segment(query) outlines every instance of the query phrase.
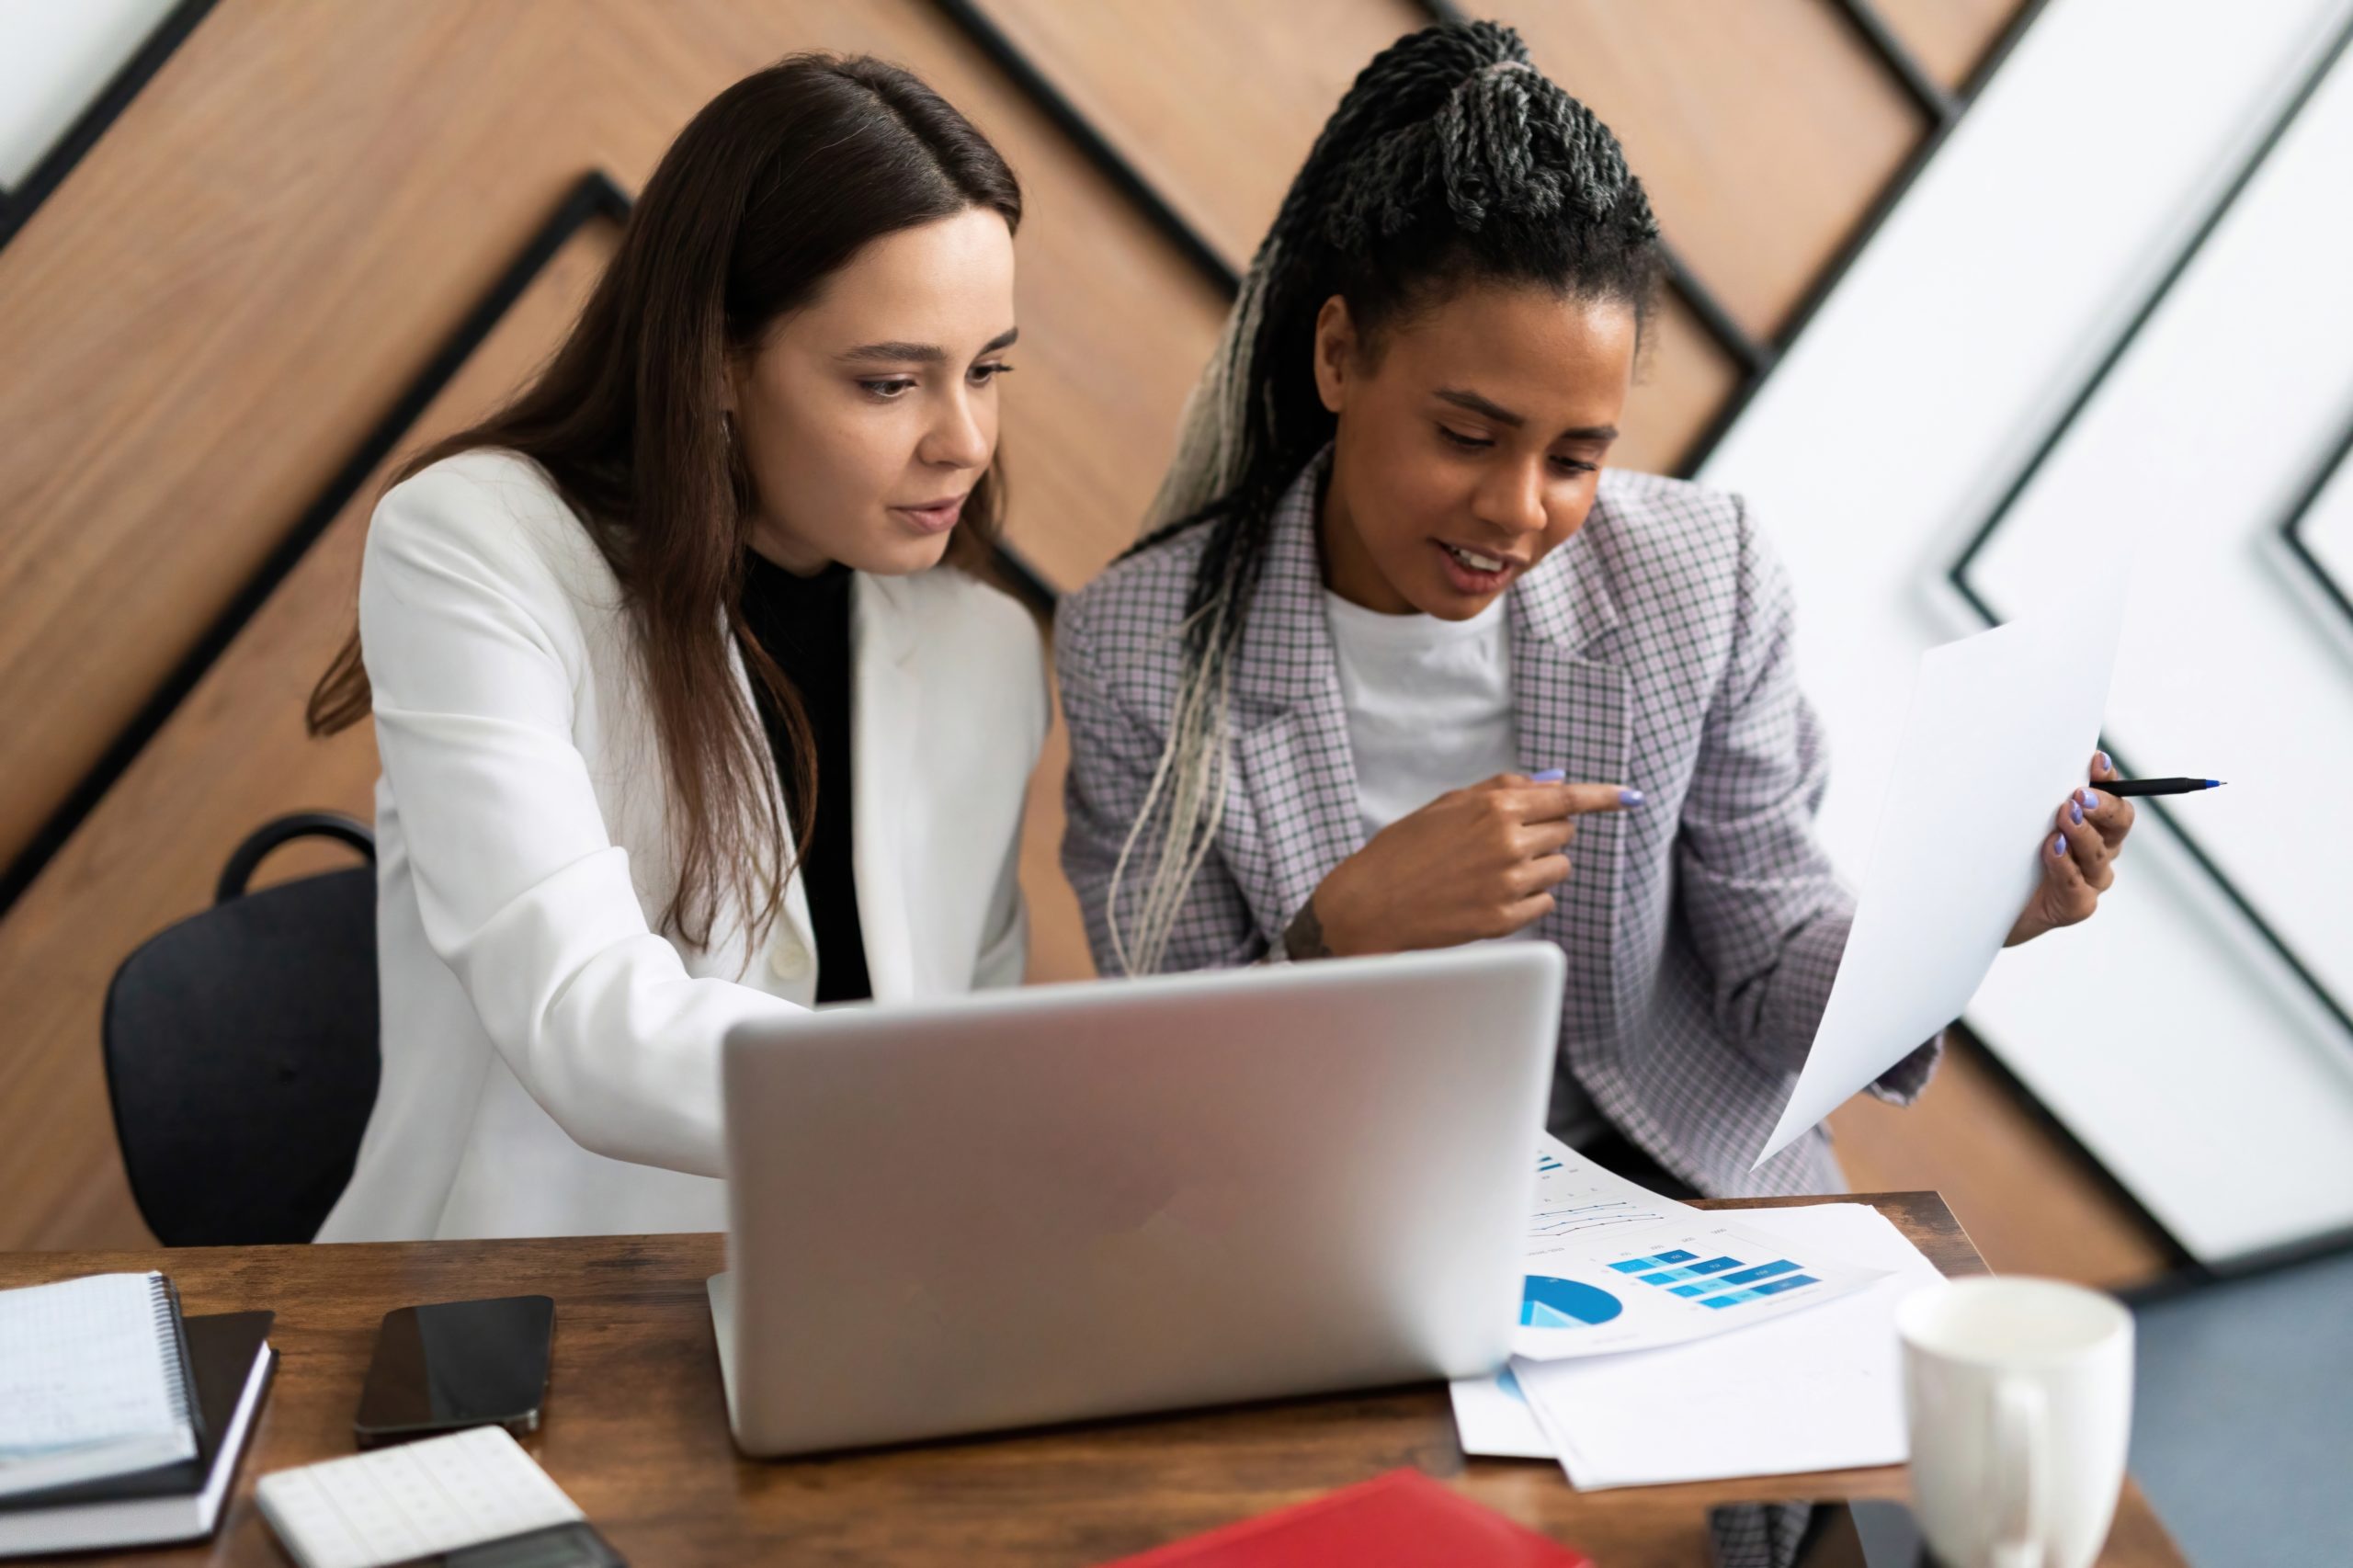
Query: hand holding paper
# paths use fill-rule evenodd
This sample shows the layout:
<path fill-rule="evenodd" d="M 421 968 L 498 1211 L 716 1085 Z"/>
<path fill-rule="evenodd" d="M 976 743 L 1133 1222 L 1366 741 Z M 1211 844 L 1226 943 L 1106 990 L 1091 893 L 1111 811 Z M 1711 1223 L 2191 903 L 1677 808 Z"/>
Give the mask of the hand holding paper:
<path fill-rule="evenodd" d="M 1929 650 L 1924 654 L 1886 799 L 1841 965 L 1804 1068 L 1757 1164 L 1775 1154 L 1960 1015 L 2020 921 L 2064 835 L 2046 827 L 2052 805 L 2080 783 L 2086 752 L 2097 735 L 2122 625 L 2125 575 L 2087 580 L 2060 608 Z"/>

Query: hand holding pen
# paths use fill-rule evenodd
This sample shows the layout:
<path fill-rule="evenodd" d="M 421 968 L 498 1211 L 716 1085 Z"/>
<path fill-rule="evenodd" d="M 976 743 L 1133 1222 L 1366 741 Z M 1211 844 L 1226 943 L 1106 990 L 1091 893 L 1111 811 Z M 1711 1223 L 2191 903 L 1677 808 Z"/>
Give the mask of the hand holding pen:
<path fill-rule="evenodd" d="M 2058 811 L 2054 823 L 2056 832 L 2043 842 L 2040 853 L 2042 876 L 2004 945 L 2012 947 L 2056 928 L 2080 923 L 2096 912 L 2099 896 L 2114 884 L 2115 862 L 2134 822 L 2135 809 L 2125 796 L 2176 792 L 2177 780 L 2124 781 L 2104 750 L 2093 756 L 2087 785 L 2078 789 Z M 2210 781 L 2196 780 L 2201 789 Z"/>

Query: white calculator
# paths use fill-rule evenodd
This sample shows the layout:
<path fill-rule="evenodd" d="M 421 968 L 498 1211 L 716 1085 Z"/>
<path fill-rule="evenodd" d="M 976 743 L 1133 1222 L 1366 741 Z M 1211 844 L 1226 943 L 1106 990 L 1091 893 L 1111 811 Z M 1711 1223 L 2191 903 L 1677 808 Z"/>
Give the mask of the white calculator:
<path fill-rule="evenodd" d="M 256 1489 L 261 1510 L 300 1568 L 401 1568 L 412 1564 L 448 1568 L 627 1568 L 623 1559 L 588 1525 L 582 1512 L 506 1429 L 494 1425 L 270 1473 Z"/>

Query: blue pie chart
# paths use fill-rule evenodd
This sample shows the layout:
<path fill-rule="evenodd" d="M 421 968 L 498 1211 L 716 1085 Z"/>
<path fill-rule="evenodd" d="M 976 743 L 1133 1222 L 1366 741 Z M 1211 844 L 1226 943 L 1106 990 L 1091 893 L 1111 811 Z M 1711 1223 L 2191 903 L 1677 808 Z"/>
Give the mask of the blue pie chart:
<path fill-rule="evenodd" d="M 1575 1328 L 1606 1323 L 1619 1316 L 1623 1309 L 1620 1301 L 1608 1291 L 1576 1281 L 1544 1276 L 1527 1275 L 1519 1323 L 1525 1326 L 1551 1328 Z"/>

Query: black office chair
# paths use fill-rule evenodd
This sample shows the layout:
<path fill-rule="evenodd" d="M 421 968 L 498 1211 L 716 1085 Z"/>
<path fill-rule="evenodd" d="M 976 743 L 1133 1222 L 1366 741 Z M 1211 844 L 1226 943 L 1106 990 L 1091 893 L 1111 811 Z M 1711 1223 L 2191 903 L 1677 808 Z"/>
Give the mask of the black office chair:
<path fill-rule="evenodd" d="M 102 1046 L 117 1131 L 136 1203 L 151 1230 L 168 1246 L 310 1241 L 347 1181 L 377 1091 L 380 1070 L 373 836 L 364 825 L 341 815 L 311 812 L 268 822 L 234 850 L 219 879 L 214 907 L 174 925 L 140 945 L 117 970 L 105 1002 Z M 252 871 L 273 848 L 305 835 L 336 838 L 361 851 L 371 864 L 245 892 Z"/>

